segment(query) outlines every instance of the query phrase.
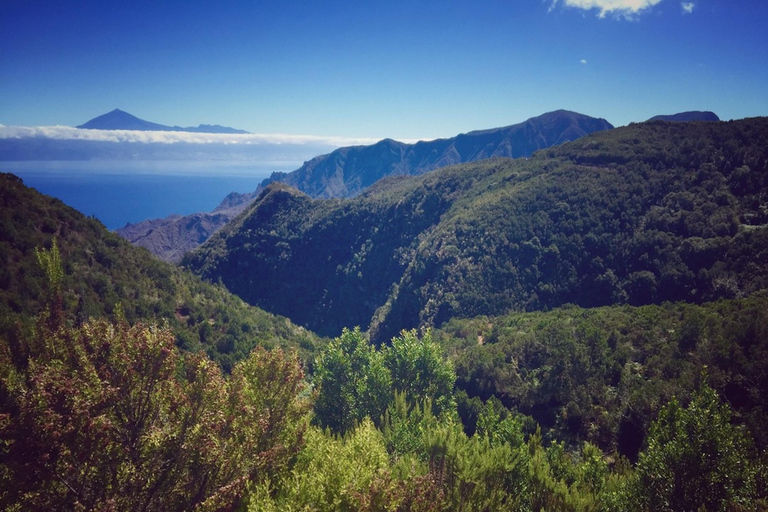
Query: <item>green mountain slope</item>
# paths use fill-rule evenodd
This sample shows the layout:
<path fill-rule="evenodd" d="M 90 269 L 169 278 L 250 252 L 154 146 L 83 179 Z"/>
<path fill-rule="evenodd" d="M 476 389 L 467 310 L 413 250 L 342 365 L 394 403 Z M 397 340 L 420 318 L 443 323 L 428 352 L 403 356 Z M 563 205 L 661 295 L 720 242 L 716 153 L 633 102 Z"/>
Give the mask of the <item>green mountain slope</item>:
<path fill-rule="evenodd" d="M 595 134 L 536 154 L 531 159 L 497 159 L 446 168 L 419 177 L 386 179 L 353 200 L 315 200 L 285 185 L 271 184 L 248 209 L 184 261 L 188 267 L 207 279 L 221 282 L 248 302 L 287 317 L 322 334 L 337 335 L 344 326 L 360 325 L 381 343 L 402 329 L 423 325 L 439 325 L 452 318 L 502 314 L 511 310 L 538 310 L 572 303 L 585 307 L 627 303 L 637 305 L 674 301 L 700 302 L 743 296 L 768 286 L 768 119 L 760 118 L 724 123 L 644 123 Z"/>
<path fill-rule="evenodd" d="M 65 311 L 72 322 L 114 314 L 118 304 L 129 322 L 141 320 L 167 322 L 176 334 L 178 345 L 189 350 L 204 350 L 226 368 L 249 353 L 255 345 L 287 345 L 310 350 L 317 339 L 313 334 L 283 318 L 277 317 L 248 305 L 219 286 L 213 286 L 169 264 L 159 261 L 143 248 L 134 247 L 95 220 L 84 216 L 61 202 L 27 187 L 13 174 L 0 174 L 0 320 L 0 337 L 8 340 L 30 325 L 34 316 L 42 310 L 46 278 L 36 262 L 35 249 L 49 249 L 55 238 L 61 254 L 64 273 L 62 286 Z"/>

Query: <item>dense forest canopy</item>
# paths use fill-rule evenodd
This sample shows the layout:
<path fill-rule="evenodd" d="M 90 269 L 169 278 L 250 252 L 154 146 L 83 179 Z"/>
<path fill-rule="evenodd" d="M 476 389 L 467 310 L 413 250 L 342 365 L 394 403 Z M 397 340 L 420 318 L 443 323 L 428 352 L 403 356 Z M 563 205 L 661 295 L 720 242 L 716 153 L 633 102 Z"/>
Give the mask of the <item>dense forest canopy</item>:
<path fill-rule="evenodd" d="M 69 327 L 57 314 L 55 287 L 47 311 L 40 316 L 33 337 L 0 346 L 0 505 L 9 510 L 303 510 L 420 511 L 559 510 L 567 511 L 614 510 L 762 510 L 767 505 L 765 448 L 755 450 L 754 440 L 702 374 L 662 406 L 659 402 L 634 465 L 616 451 L 606 453 L 590 441 L 569 445 L 555 439 L 545 440 L 536 422 L 492 397 L 484 402 L 453 390 L 453 362 L 443 356 L 432 336 L 405 332 L 388 347 L 376 348 L 358 330 L 345 332 L 318 355 L 315 393 L 307 395 L 298 356 L 257 348 L 227 376 L 204 355 L 178 351 L 169 329 L 100 319 Z M 546 388 L 558 385 L 561 375 L 548 375 L 540 374 Z M 564 344 L 550 338 L 540 347 L 545 353 Z M 348 412 L 358 421 L 336 423 L 339 412 Z M 464 421 L 468 410 L 475 414 L 474 421 Z M 641 367 L 634 377 L 645 380 Z M 424 398 L 423 389 L 438 400 Z"/>
<path fill-rule="evenodd" d="M 271 184 L 247 210 L 184 260 L 184 265 L 205 278 L 222 283 L 245 300 L 330 337 L 345 327 L 361 325 L 380 343 L 391 339 L 400 329 L 442 324 L 451 318 L 547 309 L 570 303 L 585 307 L 619 304 L 643 305 L 671 301 L 701 302 L 745 296 L 768 285 L 768 270 L 762 263 L 768 254 L 768 119 L 760 118 L 722 123 L 644 123 L 598 133 L 520 160 L 499 159 L 441 169 L 420 177 L 384 180 L 353 200 L 314 200 L 284 185 Z"/>

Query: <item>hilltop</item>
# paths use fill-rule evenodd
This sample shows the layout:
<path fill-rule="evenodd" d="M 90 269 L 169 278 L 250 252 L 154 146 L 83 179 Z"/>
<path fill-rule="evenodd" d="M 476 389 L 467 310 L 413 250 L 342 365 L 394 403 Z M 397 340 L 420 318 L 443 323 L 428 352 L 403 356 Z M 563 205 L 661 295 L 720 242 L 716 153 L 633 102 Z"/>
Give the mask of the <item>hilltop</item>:
<path fill-rule="evenodd" d="M 715 113 L 708 111 L 689 111 L 687 112 L 683 112 L 671 115 L 658 115 L 649 119 L 649 121 L 660 121 L 681 122 L 704 121 L 719 121 L 720 119 Z"/>

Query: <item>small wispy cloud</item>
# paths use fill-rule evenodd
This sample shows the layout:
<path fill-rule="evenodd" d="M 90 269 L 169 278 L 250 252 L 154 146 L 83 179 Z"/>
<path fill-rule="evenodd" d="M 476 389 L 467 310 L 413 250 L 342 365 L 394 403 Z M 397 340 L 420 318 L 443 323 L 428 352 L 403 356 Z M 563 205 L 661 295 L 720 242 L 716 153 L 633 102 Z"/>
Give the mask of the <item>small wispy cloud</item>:
<path fill-rule="evenodd" d="M 275 134 L 217 134 L 186 132 L 118 130 L 98 130 L 82 129 L 66 126 L 8 126 L 0 125 L 0 139 L 12 139 L 39 138 L 61 140 L 78 140 L 123 143 L 140 143 L 173 144 L 177 143 L 198 144 L 266 145 L 324 145 L 336 147 L 373 144 L 380 139 L 305 135 Z"/>
<path fill-rule="evenodd" d="M 580 64 L 585 65 L 587 64 L 587 60 L 586 59 L 582 59 L 578 62 L 580 62 Z"/>
<path fill-rule="evenodd" d="M 562 4 L 568 7 L 577 8 L 585 10 L 591 10 L 595 9 L 599 10 L 598 17 L 603 18 L 610 14 L 630 18 L 644 10 L 654 6 L 663 0 L 553 0 L 549 10 L 554 9 L 558 3 L 562 2 Z"/>
<path fill-rule="evenodd" d="M 688 14 L 692 13 L 695 7 L 695 3 L 693 2 L 682 2 L 681 5 L 682 9 L 684 13 Z"/>

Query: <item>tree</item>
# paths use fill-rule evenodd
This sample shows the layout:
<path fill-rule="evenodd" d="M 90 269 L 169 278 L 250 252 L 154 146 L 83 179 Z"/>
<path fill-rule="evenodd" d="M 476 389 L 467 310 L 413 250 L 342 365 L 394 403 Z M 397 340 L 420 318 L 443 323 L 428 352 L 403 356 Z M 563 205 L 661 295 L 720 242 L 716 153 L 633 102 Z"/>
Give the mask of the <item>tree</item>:
<path fill-rule="evenodd" d="M 503 443 L 507 443 L 514 448 L 516 448 L 524 443 L 523 424 L 523 419 L 519 416 L 511 414 L 503 405 L 498 398 L 492 397 L 483 406 L 477 420 L 477 435 L 486 436 L 492 445 L 498 445 Z"/>
<path fill-rule="evenodd" d="M 316 360 L 315 369 L 315 383 L 318 390 L 318 396 L 314 407 L 316 420 L 319 425 L 330 428 L 334 433 L 345 433 L 366 416 L 370 417 L 377 426 L 393 399 L 393 391 L 404 393 L 407 399 L 419 404 L 428 399 L 432 404 L 435 414 L 456 409 L 452 394 L 455 378 L 452 363 L 443 357 L 439 345 L 433 341 L 430 330 L 420 339 L 415 330 L 402 332 L 401 336 L 393 339 L 391 346 L 378 351 L 358 328 L 352 330 L 344 329 L 341 336 L 329 344 Z"/>
<path fill-rule="evenodd" d="M 640 454 L 637 469 L 639 479 L 641 499 L 649 510 L 660 511 L 725 510 L 734 505 L 745 505 L 754 499 L 755 467 L 751 455 L 751 442 L 743 429 L 730 423 L 731 415 L 730 407 L 720 401 L 715 391 L 704 383 L 694 395 L 688 407 L 682 407 L 675 398 L 660 411 L 658 419 L 652 424 L 646 449 Z"/>
<path fill-rule="evenodd" d="M 415 330 L 401 332 L 400 336 L 393 339 L 390 347 L 384 349 L 384 361 L 391 374 L 394 389 L 405 393 L 411 400 L 420 403 L 427 399 L 432 401 L 435 414 L 454 409 L 453 389 L 456 378 L 452 363 L 443 357 L 440 346 L 432 339 L 431 330 L 427 330 L 420 339 Z"/>
<path fill-rule="evenodd" d="M 391 398 L 391 376 L 384 364 L 383 355 L 371 345 L 359 328 L 352 330 L 344 329 L 341 336 L 330 343 L 318 357 L 315 364 L 315 383 L 318 390 L 318 394 L 314 409 L 315 419 L 320 426 L 329 428 L 335 433 L 345 433 L 368 415 L 377 425 L 383 415 Z"/>
<path fill-rule="evenodd" d="M 35 248 L 35 255 L 39 266 L 45 274 L 47 288 L 46 295 L 46 299 L 48 307 L 48 320 L 49 326 L 54 327 L 58 325 L 63 319 L 63 313 L 62 282 L 64 274 L 59 250 L 55 237 L 52 241 L 50 250 L 41 249 Z"/>

